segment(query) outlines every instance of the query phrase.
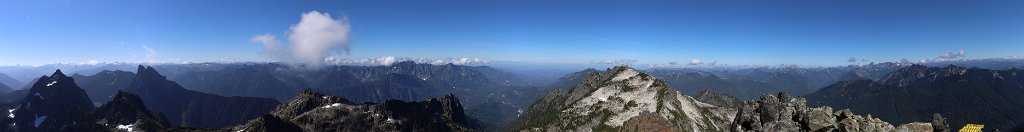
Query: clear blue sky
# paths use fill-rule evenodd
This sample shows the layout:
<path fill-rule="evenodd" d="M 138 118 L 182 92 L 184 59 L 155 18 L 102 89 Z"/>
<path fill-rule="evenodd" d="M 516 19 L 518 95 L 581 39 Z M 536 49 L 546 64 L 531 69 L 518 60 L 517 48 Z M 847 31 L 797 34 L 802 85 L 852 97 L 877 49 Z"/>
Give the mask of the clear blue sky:
<path fill-rule="evenodd" d="M 260 56 L 261 47 L 249 41 L 253 36 L 268 33 L 283 38 L 290 25 L 297 23 L 302 13 L 312 11 L 325 12 L 339 18 L 344 14 L 351 23 L 351 53 L 334 55 L 349 58 L 369 58 L 387 56 L 436 58 L 457 57 L 476 57 L 496 61 L 514 61 L 540 63 L 587 63 L 597 60 L 633 59 L 641 63 L 685 62 L 695 58 L 727 64 L 772 64 L 843 65 L 851 57 L 873 61 L 886 61 L 931 59 L 942 54 L 963 49 L 969 58 L 1024 56 L 1024 1 L 948 0 L 735 0 L 599 1 L 529 1 L 469 0 L 465 1 L 387 0 L 300 0 L 276 1 L 182 0 L 166 1 L 144 0 L 111 1 L 45 0 L 5 0 L 0 3 L 0 65 L 64 63 L 78 63 L 90 60 L 138 62 L 147 59 L 147 47 L 156 52 L 161 62 L 168 62 L 172 59 L 212 61 L 227 57 L 242 58 Z"/>

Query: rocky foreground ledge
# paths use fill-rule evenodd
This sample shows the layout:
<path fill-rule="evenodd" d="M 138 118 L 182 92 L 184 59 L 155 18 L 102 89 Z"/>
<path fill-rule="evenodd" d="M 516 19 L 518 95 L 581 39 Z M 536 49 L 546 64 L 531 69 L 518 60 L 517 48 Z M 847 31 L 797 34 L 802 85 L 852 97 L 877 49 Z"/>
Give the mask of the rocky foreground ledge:
<path fill-rule="evenodd" d="M 915 122 L 894 126 L 870 115 L 865 116 L 859 115 L 855 115 L 848 109 L 833 111 L 832 107 L 824 106 L 813 108 L 806 108 L 806 99 L 796 96 L 791 96 L 785 93 L 781 93 L 777 95 L 764 95 L 759 100 L 747 101 L 740 108 L 730 130 L 739 132 L 768 131 L 838 131 L 859 132 L 876 131 L 889 132 L 893 131 L 906 132 L 946 132 L 950 131 L 947 122 L 938 114 L 933 114 L 934 118 L 931 123 L 921 122 Z"/>

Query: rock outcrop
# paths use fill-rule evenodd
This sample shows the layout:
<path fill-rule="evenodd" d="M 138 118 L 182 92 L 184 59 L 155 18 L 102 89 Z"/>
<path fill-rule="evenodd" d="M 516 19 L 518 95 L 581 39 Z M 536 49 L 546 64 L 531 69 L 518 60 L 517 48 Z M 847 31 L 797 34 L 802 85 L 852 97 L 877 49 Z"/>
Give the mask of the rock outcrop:
<path fill-rule="evenodd" d="M 680 131 L 668 120 L 656 114 L 648 112 L 643 112 L 638 116 L 632 117 L 624 123 L 622 131 L 639 132 L 675 132 Z"/>
<path fill-rule="evenodd" d="M 855 114 L 847 109 L 837 111 L 833 111 L 831 107 L 825 106 L 813 108 L 806 108 L 806 101 L 803 97 L 791 96 L 785 93 L 781 93 L 777 95 L 763 95 L 760 100 L 751 101 L 747 101 L 740 109 L 733 121 L 731 131 L 851 131 L 855 132 L 860 131 L 898 131 L 929 132 L 940 128 L 947 127 L 945 124 L 916 122 L 900 125 L 896 127 L 880 119 L 868 115 L 864 116 Z M 936 114 L 936 118 L 934 122 L 942 122 L 941 117 Z"/>

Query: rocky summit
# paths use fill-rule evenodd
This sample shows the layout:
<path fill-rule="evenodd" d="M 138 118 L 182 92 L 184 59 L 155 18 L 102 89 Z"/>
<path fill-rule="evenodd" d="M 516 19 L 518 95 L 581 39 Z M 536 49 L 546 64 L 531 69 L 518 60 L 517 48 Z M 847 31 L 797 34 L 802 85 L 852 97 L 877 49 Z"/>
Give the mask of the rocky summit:
<path fill-rule="evenodd" d="M 68 125 L 89 120 L 87 113 L 92 112 L 95 108 L 90 101 L 84 90 L 76 85 L 73 78 L 67 76 L 59 70 L 48 76 L 42 76 L 32 86 L 28 91 L 28 95 L 23 98 L 18 104 L 4 109 L 7 116 L 1 120 L 7 130 L 20 131 L 59 131 Z"/>
<path fill-rule="evenodd" d="M 553 91 L 530 107 L 523 116 L 511 129 L 518 131 L 621 131 L 625 130 L 650 131 L 664 130 L 671 131 L 725 131 L 735 114 L 735 110 L 727 107 L 720 107 L 697 101 L 691 97 L 683 94 L 664 82 L 645 73 L 639 72 L 627 66 L 617 66 L 599 74 L 590 74 L 574 87 L 566 91 L 559 90 Z"/>

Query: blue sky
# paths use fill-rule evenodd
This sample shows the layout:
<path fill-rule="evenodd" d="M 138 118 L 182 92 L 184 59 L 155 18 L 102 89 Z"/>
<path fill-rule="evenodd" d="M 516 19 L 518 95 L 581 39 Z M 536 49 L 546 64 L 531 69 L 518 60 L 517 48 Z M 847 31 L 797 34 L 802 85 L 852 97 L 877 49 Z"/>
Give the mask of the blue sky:
<path fill-rule="evenodd" d="M 964 50 L 967 58 L 983 58 L 1024 56 L 1024 1 L 934 0 L 759 0 L 695 1 L 679 0 L 657 1 L 509 1 L 489 0 L 457 1 L 372 1 L 368 0 L 340 1 L 303 0 L 299 1 L 177 1 L 131 0 L 127 1 L 27 0 L 9 0 L 0 3 L 0 65 L 66 63 L 78 63 L 94 60 L 106 62 L 141 62 L 150 59 L 147 48 L 152 49 L 154 62 L 193 61 L 215 61 L 225 58 L 265 58 L 261 46 L 250 41 L 254 35 L 269 34 L 285 39 L 290 26 L 298 23 L 302 14 L 311 11 L 327 13 L 338 20 L 345 16 L 351 26 L 349 53 L 330 55 L 345 58 L 373 58 L 386 56 L 426 58 L 474 57 L 495 61 L 584 64 L 604 60 L 635 60 L 639 63 L 687 62 L 693 59 L 726 64 L 763 64 L 844 65 L 850 57 L 878 62 L 887 61 L 933 59 L 942 54 Z"/>

